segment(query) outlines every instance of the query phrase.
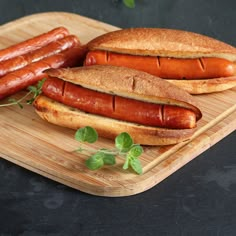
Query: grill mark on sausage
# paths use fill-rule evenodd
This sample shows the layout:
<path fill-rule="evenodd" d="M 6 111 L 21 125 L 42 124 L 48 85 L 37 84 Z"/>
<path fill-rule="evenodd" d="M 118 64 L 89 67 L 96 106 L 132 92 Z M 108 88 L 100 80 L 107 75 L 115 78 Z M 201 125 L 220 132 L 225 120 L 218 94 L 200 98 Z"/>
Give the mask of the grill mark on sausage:
<path fill-rule="evenodd" d="M 157 68 L 160 68 L 160 57 L 158 55 L 156 58 L 157 66 Z"/>
<path fill-rule="evenodd" d="M 110 52 L 105 52 L 105 63 L 108 63 L 110 60 Z"/>
<path fill-rule="evenodd" d="M 161 110 L 160 115 L 161 124 L 162 122 L 164 124 L 165 119 L 164 114 L 165 114 L 164 109 L 165 106 L 163 105 L 161 105 L 160 112 Z"/>
<path fill-rule="evenodd" d="M 116 105 L 115 107 L 116 103 L 116 97 L 114 94 L 112 97 L 112 110 L 114 113 L 116 109 Z"/>
<path fill-rule="evenodd" d="M 44 64 L 47 66 L 43 69 L 45 70 L 51 68 L 50 60 L 49 62 L 50 56 L 49 59 L 47 58 L 40 60 L 39 62 Z M 49 68 L 46 68 L 47 67 Z"/>
<path fill-rule="evenodd" d="M 69 82 L 63 81 L 62 92 L 62 96 L 64 99 L 65 96 L 65 94 L 66 90 L 65 92 L 66 88 L 66 83 L 67 83 Z"/>
<path fill-rule="evenodd" d="M 200 66 L 202 71 L 205 71 L 206 69 L 206 67 L 203 59 L 201 58 L 198 59 L 199 63 Z"/>

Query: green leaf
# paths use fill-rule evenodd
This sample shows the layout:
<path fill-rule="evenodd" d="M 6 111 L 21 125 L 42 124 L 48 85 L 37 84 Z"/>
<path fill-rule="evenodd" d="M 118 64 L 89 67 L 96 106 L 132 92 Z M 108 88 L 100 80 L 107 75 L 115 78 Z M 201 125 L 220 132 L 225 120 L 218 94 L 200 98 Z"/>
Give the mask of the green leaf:
<path fill-rule="evenodd" d="M 103 161 L 105 165 L 114 165 L 116 163 L 115 156 L 111 154 L 109 154 L 103 153 Z"/>
<path fill-rule="evenodd" d="M 123 0 L 124 5 L 129 8 L 135 8 L 135 0 Z"/>
<path fill-rule="evenodd" d="M 90 158 L 86 160 L 86 165 L 89 169 L 94 170 L 96 170 L 100 168 L 104 165 L 103 159 L 103 155 L 99 152 L 97 153 L 96 153 L 90 157 Z"/>
<path fill-rule="evenodd" d="M 135 158 L 138 158 L 143 152 L 143 148 L 139 145 L 134 145 L 129 151 L 129 155 Z"/>
<path fill-rule="evenodd" d="M 130 161 L 130 165 L 135 172 L 139 174 L 142 174 L 142 166 L 140 160 L 136 158 L 132 158 Z"/>
<path fill-rule="evenodd" d="M 25 102 L 28 104 L 32 104 L 33 103 L 35 99 L 33 98 L 29 99 Z"/>
<path fill-rule="evenodd" d="M 23 105 L 21 103 L 17 103 L 18 106 L 22 109 L 23 109 Z"/>
<path fill-rule="evenodd" d="M 91 127 L 87 126 L 85 127 L 83 127 L 77 130 L 75 134 L 75 138 L 77 141 L 84 142 L 93 143 L 97 141 L 98 137 L 97 131 Z"/>
<path fill-rule="evenodd" d="M 13 98 L 10 98 L 8 101 L 10 102 L 6 104 L 0 104 L 0 107 L 10 106 L 13 105 L 17 105 L 21 108 L 23 108 L 22 102 L 23 104 L 25 100 L 29 95 L 33 95 L 33 97 L 27 100 L 26 99 L 26 104 L 32 104 L 36 97 L 42 92 L 42 88 L 43 84 L 46 79 L 45 77 L 44 79 L 43 79 L 39 81 L 38 82 L 36 86 L 28 86 L 28 88 L 29 92 L 21 98 L 17 100 Z"/>
<path fill-rule="evenodd" d="M 116 163 L 115 158 L 115 156 L 111 154 L 104 153 L 103 151 L 99 151 L 93 155 L 88 159 L 86 161 L 86 165 L 88 168 L 92 170 L 96 170 L 100 168 L 104 165 L 114 165 Z"/>
<path fill-rule="evenodd" d="M 125 162 L 123 166 L 123 169 L 128 169 L 131 165 L 131 167 L 136 173 L 141 174 L 142 174 L 142 166 L 140 160 L 138 158 L 142 153 L 143 152 L 143 148 L 139 145 L 137 145 L 139 144 L 135 145 L 131 148 L 126 156 L 126 158 Z"/>
<path fill-rule="evenodd" d="M 114 165 L 116 162 L 116 155 L 120 155 L 125 156 L 125 162 L 123 165 L 123 169 L 132 168 L 136 173 L 141 174 L 142 172 L 142 168 L 141 163 L 138 158 L 143 152 L 143 148 L 138 144 L 133 144 L 133 140 L 129 134 L 125 132 L 123 132 L 116 137 L 115 142 L 115 149 L 110 149 L 102 148 L 97 150 L 92 148 L 79 148 L 75 151 L 86 151 L 91 154 L 90 158 L 86 160 L 86 166 L 92 170 L 96 170 L 100 168 L 105 165 Z M 93 142 L 97 141 L 98 137 L 96 130 L 91 127 L 87 126 L 77 130 L 75 134 L 75 138 L 77 141 L 94 143 Z"/>
<path fill-rule="evenodd" d="M 41 79 L 43 80 L 38 81 L 37 86 L 37 88 L 41 90 L 44 83 L 46 79 L 46 78 Z"/>
<path fill-rule="evenodd" d="M 19 102 L 20 101 L 13 98 L 9 98 L 8 101 L 10 102 L 9 106 L 10 104 L 13 105 L 17 105 L 22 109 L 23 109 L 23 105 Z"/>
<path fill-rule="evenodd" d="M 34 86 L 29 86 L 28 89 L 30 92 L 35 93 L 38 91 L 38 88 Z"/>
<path fill-rule="evenodd" d="M 120 134 L 115 138 L 115 144 L 116 148 L 122 152 L 126 152 L 129 151 L 129 150 L 133 144 L 133 141 L 131 137 L 128 133 L 124 132 Z"/>
<path fill-rule="evenodd" d="M 28 104 L 32 104 L 37 96 L 40 94 L 41 94 L 42 90 L 42 88 L 43 84 L 46 79 L 45 77 L 44 79 L 43 79 L 39 81 L 38 82 L 36 86 L 28 86 L 28 88 L 27 88 L 30 92 L 31 93 L 33 94 L 33 97 L 27 100 L 26 103 Z"/>
<path fill-rule="evenodd" d="M 45 83 L 46 78 L 45 78 L 39 81 L 38 82 L 36 86 L 28 86 L 27 90 L 28 89 L 32 94 L 33 92 L 34 98 L 39 95 L 42 91 L 41 92 L 44 81 Z"/>

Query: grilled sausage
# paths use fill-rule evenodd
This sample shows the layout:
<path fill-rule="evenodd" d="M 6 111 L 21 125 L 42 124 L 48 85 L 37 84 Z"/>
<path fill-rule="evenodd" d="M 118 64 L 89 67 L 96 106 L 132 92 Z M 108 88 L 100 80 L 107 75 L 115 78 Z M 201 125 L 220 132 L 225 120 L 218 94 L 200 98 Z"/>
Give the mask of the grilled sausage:
<path fill-rule="evenodd" d="M 51 56 L 67 49 L 75 46 L 79 44 L 79 41 L 77 37 L 73 35 L 69 35 L 61 39 L 59 39 L 50 43 L 43 47 L 23 55 L 12 58 L 11 59 L 0 62 L 0 78 L 8 73 L 21 68 L 33 62 L 35 62 L 40 60 L 46 57 Z"/>
<path fill-rule="evenodd" d="M 42 90 L 46 96 L 71 107 L 74 107 L 86 112 L 125 121 L 136 123 L 149 126 L 155 126 L 167 128 L 179 129 L 194 128 L 196 125 L 196 116 L 194 112 L 190 110 L 176 106 L 151 103 L 109 94 L 96 91 L 89 89 L 55 78 L 48 78 L 44 83 Z"/>
<path fill-rule="evenodd" d="M 164 79 L 185 79 L 189 80 L 194 79 L 209 79 L 219 77 L 226 77 L 234 75 L 234 68 L 233 63 L 225 59 L 219 58 L 215 58 L 207 57 L 209 58 L 188 59 L 184 59 L 165 57 L 144 56 L 123 54 L 115 53 L 114 52 L 100 51 L 88 51 L 84 65 L 106 65 L 123 66 L 147 72 L 156 76 L 158 76 Z"/>
<path fill-rule="evenodd" d="M 44 70 L 51 68 L 67 67 L 71 66 L 75 66 L 79 64 L 81 58 L 84 54 L 84 49 L 81 45 L 76 47 L 73 47 L 67 50 L 32 63 L 22 68 L 9 73 L 4 76 L 0 79 L 0 100 L 15 93 L 26 88 L 31 85 L 35 84 L 38 81 L 47 76 L 44 72 Z"/>

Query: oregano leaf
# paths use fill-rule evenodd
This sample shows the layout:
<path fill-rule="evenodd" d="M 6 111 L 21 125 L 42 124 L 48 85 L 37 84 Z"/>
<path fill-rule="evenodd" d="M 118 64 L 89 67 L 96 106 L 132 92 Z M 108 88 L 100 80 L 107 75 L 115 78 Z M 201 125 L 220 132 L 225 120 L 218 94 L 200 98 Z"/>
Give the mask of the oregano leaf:
<path fill-rule="evenodd" d="M 130 155 L 135 158 L 138 158 L 143 152 L 143 148 L 139 145 L 134 145 L 129 151 L 129 155 Z"/>
<path fill-rule="evenodd" d="M 111 154 L 109 154 L 103 153 L 103 161 L 105 165 L 114 165 L 116 162 L 115 156 Z"/>
<path fill-rule="evenodd" d="M 8 99 L 9 103 L 5 104 L 0 104 L 0 107 L 4 107 L 8 106 L 17 105 L 21 108 L 23 108 L 23 105 L 21 104 L 25 103 L 25 99 L 26 101 L 26 104 L 32 104 L 35 99 L 38 95 L 42 93 L 42 88 L 43 84 L 46 79 L 45 77 L 44 79 L 43 79 L 39 81 L 38 82 L 36 86 L 28 86 L 27 89 L 29 92 L 21 98 L 17 100 L 13 98 Z M 26 99 L 28 96 L 33 95 L 34 96 L 27 100 Z"/>
<path fill-rule="evenodd" d="M 135 8 L 135 0 L 123 0 L 124 5 L 129 8 Z"/>
<path fill-rule="evenodd" d="M 84 142 L 93 143 L 97 141 L 98 137 L 97 131 L 91 127 L 90 126 L 86 126 L 84 127 L 83 127 L 77 130 L 75 134 L 75 138 L 77 141 Z"/>
<path fill-rule="evenodd" d="M 75 151 L 85 151 L 87 156 L 88 153 L 94 153 L 86 161 L 86 166 L 92 170 L 96 170 L 100 168 L 105 165 L 114 165 L 116 162 L 116 155 L 125 156 L 125 162 L 123 165 L 123 169 L 127 169 L 131 167 L 137 174 L 142 174 L 142 168 L 141 163 L 138 158 L 142 154 L 143 150 L 139 144 L 133 144 L 133 140 L 129 134 L 125 132 L 123 132 L 116 137 L 115 142 L 115 149 L 110 149 L 102 148 L 97 150 L 92 148 L 87 147 L 83 148 L 81 147 Z M 75 134 L 75 139 L 80 142 L 88 142 L 92 143 L 97 141 L 98 137 L 96 130 L 91 127 L 87 126 L 77 130 Z"/>
<path fill-rule="evenodd" d="M 130 161 L 130 165 L 135 172 L 139 174 L 142 174 L 142 166 L 140 160 L 136 158 L 132 158 Z"/>
<path fill-rule="evenodd" d="M 130 149 L 133 144 L 133 141 L 130 135 L 126 132 L 122 132 L 122 133 L 118 135 L 115 139 L 115 144 L 116 148 L 122 152 L 126 152 Z"/>
<path fill-rule="evenodd" d="M 102 157 L 101 153 L 97 152 L 99 153 L 96 153 L 90 157 L 90 158 L 86 160 L 86 165 L 89 169 L 94 170 L 96 170 L 100 168 L 104 165 L 103 159 L 103 155 Z"/>

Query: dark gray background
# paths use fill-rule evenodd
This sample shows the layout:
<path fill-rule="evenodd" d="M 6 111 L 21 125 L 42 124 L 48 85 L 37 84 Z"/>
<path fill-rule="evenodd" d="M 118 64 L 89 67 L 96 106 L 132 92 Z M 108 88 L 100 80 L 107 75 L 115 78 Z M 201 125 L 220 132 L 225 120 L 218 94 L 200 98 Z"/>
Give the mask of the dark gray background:
<path fill-rule="evenodd" d="M 0 159 L 0 236 L 19 235 L 25 236 L 86 235 L 191 235 L 195 236 L 236 235 L 236 152 L 235 146 L 236 136 L 234 132 L 171 176 L 153 188 L 141 194 L 123 198 L 109 198 L 92 196 L 67 187 L 47 179 L 8 162 Z M 121 27 L 162 27 L 184 29 L 208 35 L 236 46 L 236 0 L 230 0 L 142 0 L 136 0 L 136 9 L 128 9 L 119 0 L 50 0 L 46 1 L 40 0 L 0 0 L 0 24 L 34 13 L 50 11 L 63 11 L 76 13 Z"/>

